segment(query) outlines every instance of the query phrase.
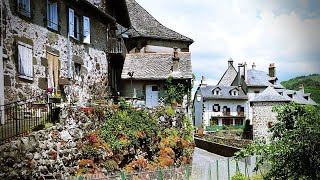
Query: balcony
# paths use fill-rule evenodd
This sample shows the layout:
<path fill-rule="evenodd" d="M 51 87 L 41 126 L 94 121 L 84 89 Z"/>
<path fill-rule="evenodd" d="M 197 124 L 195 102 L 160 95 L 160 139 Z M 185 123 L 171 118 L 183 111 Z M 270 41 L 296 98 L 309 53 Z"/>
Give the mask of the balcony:
<path fill-rule="evenodd" d="M 126 47 L 123 39 L 121 38 L 113 37 L 109 37 L 108 39 L 107 46 L 107 50 L 109 54 L 121 54 L 123 57 L 124 58 L 126 57 L 126 53 L 127 53 Z"/>

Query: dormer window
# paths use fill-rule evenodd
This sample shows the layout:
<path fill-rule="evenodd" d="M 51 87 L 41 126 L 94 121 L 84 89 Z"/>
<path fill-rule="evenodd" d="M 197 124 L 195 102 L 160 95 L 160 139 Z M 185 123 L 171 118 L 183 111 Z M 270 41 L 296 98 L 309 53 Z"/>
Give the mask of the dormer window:
<path fill-rule="evenodd" d="M 234 89 L 230 91 L 231 96 L 238 96 L 239 94 L 239 93 L 238 89 Z"/>
<path fill-rule="evenodd" d="M 215 95 L 221 95 L 221 91 L 220 93 L 221 89 L 219 87 L 214 89 L 213 88 L 212 93 Z"/>
<path fill-rule="evenodd" d="M 302 96 L 307 100 L 309 100 L 309 96 Z"/>
<path fill-rule="evenodd" d="M 289 94 L 287 95 L 291 98 L 293 98 L 293 94 Z"/>

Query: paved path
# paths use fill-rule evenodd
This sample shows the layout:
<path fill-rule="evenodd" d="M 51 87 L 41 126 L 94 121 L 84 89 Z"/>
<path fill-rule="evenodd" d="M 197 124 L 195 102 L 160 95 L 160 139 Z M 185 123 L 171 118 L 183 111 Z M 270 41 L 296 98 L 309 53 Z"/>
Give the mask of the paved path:
<path fill-rule="evenodd" d="M 233 161 L 233 158 L 229 158 L 229 170 L 230 174 L 228 177 L 228 158 L 197 148 L 195 148 L 193 157 L 192 168 L 192 179 L 195 180 L 204 180 L 209 179 L 213 180 L 217 179 L 217 173 L 218 175 L 220 180 L 227 180 L 229 176 L 231 176 L 230 177 L 234 175 L 236 171 L 236 163 L 237 162 Z M 247 170 L 244 168 L 246 167 L 244 161 L 239 161 L 238 164 L 240 171 L 244 174 L 248 174 L 252 175 L 253 165 L 250 165 L 254 163 L 249 160 L 248 161 L 247 166 Z M 218 169 L 217 166 L 217 159 L 218 161 Z"/>

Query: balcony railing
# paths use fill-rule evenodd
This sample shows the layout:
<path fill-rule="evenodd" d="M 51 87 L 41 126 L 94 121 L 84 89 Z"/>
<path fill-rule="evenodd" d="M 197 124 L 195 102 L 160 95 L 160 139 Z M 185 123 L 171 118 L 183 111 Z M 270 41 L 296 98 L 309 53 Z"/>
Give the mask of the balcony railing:
<path fill-rule="evenodd" d="M 234 111 L 228 112 L 219 112 L 209 111 L 204 112 L 206 113 L 207 116 L 209 114 L 210 117 L 243 117 L 245 116 L 245 112 L 238 112 Z"/>
<path fill-rule="evenodd" d="M 123 39 L 122 38 L 110 37 L 109 37 L 107 45 L 107 49 L 109 54 L 120 54 L 125 58 L 127 52 L 125 44 Z"/>

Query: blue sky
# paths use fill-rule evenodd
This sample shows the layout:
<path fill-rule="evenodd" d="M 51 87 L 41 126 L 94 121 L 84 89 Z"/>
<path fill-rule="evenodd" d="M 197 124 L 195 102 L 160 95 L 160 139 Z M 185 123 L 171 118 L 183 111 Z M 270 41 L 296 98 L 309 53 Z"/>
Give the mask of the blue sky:
<path fill-rule="evenodd" d="M 239 62 L 247 62 L 249 68 L 255 62 L 257 69 L 267 71 L 269 63 L 275 63 L 277 70 L 277 75 L 280 82 L 296 76 L 320 73 L 320 0 L 210 0 L 135 0 L 141 5 L 151 14 L 164 25 L 178 32 L 191 38 L 195 41 L 190 47 L 192 55 L 192 61 L 193 71 L 197 78 L 195 85 L 198 85 L 202 75 L 205 76 L 208 84 L 213 85 L 217 83 L 227 67 L 227 61 L 231 56 L 234 60 L 235 67 Z"/>

